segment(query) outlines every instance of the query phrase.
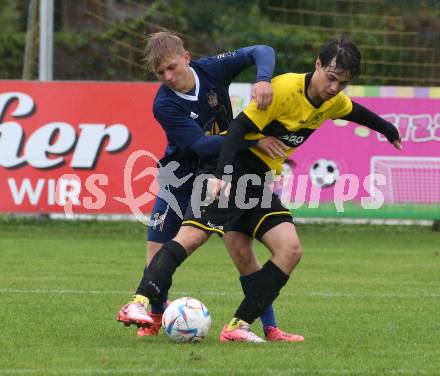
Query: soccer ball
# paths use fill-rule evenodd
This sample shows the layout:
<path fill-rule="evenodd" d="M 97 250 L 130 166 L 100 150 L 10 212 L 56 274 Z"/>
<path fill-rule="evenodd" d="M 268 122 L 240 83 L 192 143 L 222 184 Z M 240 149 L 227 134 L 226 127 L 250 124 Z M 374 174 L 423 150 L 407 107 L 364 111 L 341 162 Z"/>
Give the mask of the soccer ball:
<path fill-rule="evenodd" d="M 335 162 L 331 160 L 323 159 L 318 159 L 311 167 L 309 171 L 309 175 L 314 185 L 324 188 L 329 187 L 335 184 L 339 177 L 340 173 L 338 168 Z"/>
<path fill-rule="evenodd" d="M 189 297 L 184 297 L 173 301 L 169 304 L 164 313 L 162 319 L 162 324 L 166 333 L 173 341 L 178 343 L 193 342 L 200 342 L 207 334 L 211 324 L 211 318 L 208 310 L 205 305 L 196 299 Z"/>

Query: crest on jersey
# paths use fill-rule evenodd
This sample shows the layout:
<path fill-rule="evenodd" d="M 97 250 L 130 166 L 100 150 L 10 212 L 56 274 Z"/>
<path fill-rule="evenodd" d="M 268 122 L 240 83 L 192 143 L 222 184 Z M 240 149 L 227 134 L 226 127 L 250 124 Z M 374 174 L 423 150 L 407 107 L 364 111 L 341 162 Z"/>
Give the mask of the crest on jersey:
<path fill-rule="evenodd" d="M 208 105 L 213 108 L 217 107 L 218 105 L 218 94 L 211 90 L 206 94 L 207 96 Z"/>
<path fill-rule="evenodd" d="M 318 112 L 313 118 L 310 123 L 312 124 L 310 125 L 314 125 L 321 121 L 321 120 L 323 116 L 323 112 Z"/>

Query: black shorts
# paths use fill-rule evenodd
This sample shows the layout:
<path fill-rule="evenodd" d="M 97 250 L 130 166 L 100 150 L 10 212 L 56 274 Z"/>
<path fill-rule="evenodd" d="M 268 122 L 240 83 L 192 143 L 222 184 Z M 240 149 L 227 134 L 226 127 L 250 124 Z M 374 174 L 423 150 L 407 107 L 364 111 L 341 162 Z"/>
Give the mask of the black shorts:
<path fill-rule="evenodd" d="M 216 233 L 221 236 L 227 231 L 237 231 L 245 233 L 261 241 L 262 236 L 268 231 L 279 224 L 285 222 L 293 223 L 290 211 L 284 207 L 278 196 L 271 191 L 267 184 L 264 184 L 265 174 L 268 170 L 265 164 L 251 153 L 241 153 L 238 163 L 234 163 L 233 183 L 228 201 L 223 198 L 205 206 L 189 205 L 181 225 L 192 226 L 201 229 L 209 233 Z M 239 178 L 246 174 L 252 174 L 256 179 L 260 179 L 261 183 L 255 185 L 240 183 Z M 202 198 L 206 195 L 206 180 L 203 191 Z"/>

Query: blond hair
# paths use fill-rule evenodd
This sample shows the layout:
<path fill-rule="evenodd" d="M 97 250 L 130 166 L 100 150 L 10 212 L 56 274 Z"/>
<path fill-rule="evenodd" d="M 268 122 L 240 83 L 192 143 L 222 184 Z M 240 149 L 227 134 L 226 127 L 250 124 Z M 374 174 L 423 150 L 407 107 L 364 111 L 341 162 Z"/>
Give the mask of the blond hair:
<path fill-rule="evenodd" d="M 147 38 L 147 43 L 144 50 L 144 56 L 143 60 L 148 70 L 152 72 L 166 59 L 177 55 L 182 55 L 185 51 L 184 44 L 181 38 L 174 34 L 166 30 L 164 30 L 149 35 Z"/>

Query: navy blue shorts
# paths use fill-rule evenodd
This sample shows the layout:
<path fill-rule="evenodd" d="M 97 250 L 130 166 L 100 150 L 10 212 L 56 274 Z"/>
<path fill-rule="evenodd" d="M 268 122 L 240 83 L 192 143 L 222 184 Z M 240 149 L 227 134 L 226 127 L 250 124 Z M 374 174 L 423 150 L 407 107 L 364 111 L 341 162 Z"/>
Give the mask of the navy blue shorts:
<path fill-rule="evenodd" d="M 150 221 L 154 223 L 148 227 L 147 236 L 148 234 L 148 241 L 151 241 L 159 243 L 164 243 L 174 238 L 179 231 L 182 221 L 178 214 L 170 207 L 166 201 L 159 197 L 157 197 L 152 210 Z M 184 214 L 191 198 L 191 190 L 186 190 L 178 190 L 172 192 L 178 203 L 182 213 Z"/>

